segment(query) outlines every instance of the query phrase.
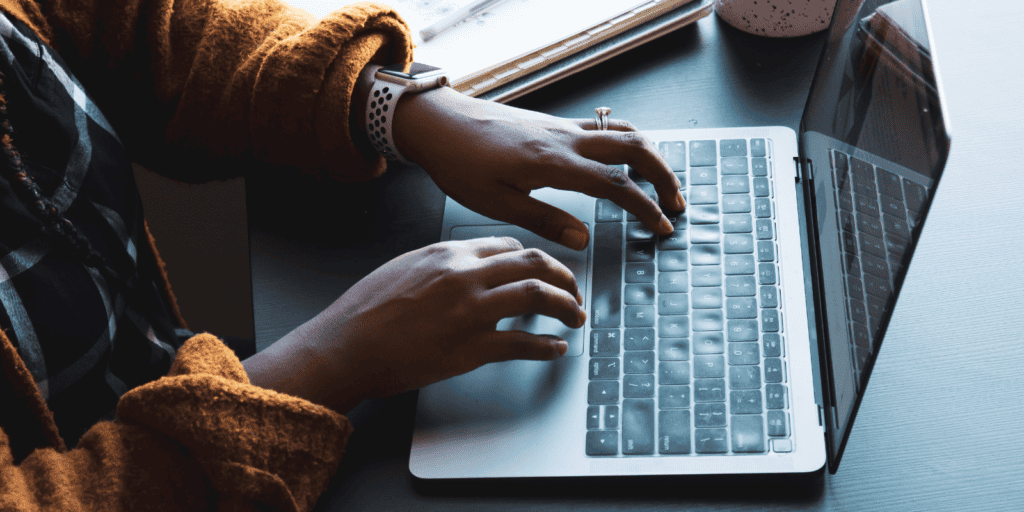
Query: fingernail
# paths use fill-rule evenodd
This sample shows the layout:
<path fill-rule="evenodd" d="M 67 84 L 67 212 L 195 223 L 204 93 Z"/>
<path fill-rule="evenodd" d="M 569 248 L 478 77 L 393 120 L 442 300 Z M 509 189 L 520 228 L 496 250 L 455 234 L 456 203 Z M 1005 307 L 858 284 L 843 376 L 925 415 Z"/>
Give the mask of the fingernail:
<path fill-rule="evenodd" d="M 682 188 L 682 184 L 678 177 L 673 175 L 675 183 L 675 187 L 678 189 L 680 189 Z"/>
<path fill-rule="evenodd" d="M 557 352 L 559 357 L 563 356 L 567 352 L 568 346 L 567 342 L 563 340 L 559 340 L 559 341 L 555 343 L 555 348 Z"/>
<path fill-rule="evenodd" d="M 576 299 L 578 304 L 582 306 L 583 302 L 583 298 L 581 294 L 580 294 L 578 290 L 576 293 Z"/>
<path fill-rule="evenodd" d="M 588 234 L 584 231 L 578 229 L 576 228 L 568 227 L 563 229 L 561 236 L 561 241 L 563 245 L 579 250 L 586 248 L 588 241 Z"/>
<path fill-rule="evenodd" d="M 685 209 L 685 201 L 681 193 L 682 192 L 677 192 L 677 195 L 675 199 L 676 207 L 676 209 L 681 211 Z"/>
<path fill-rule="evenodd" d="M 671 233 L 674 229 L 671 223 L 666 216 L 662 214 L 661 222 L 661 226 L 663 234 L 667 234 Z"/>
<path fill-rule="evenodd" d="M 585 325 L 587 319 L 587 315 L 585 311 L 581 309 L 580 314 L 580 318 L 579 323 L 577 328 L 582 327 Z"/>

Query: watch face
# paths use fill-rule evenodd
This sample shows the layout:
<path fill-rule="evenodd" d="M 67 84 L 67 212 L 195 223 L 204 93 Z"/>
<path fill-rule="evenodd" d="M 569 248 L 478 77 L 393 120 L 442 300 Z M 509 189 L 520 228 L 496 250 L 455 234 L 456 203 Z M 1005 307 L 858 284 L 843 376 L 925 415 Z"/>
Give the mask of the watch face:
<path fill-rule="evenodd" d="M 416 62 L 413 62 L 407 67 L 400 64 L 380 68 L 378 72 L 406 79 L 413 80 L 436 74 L 442 69 L 440 68 Z"/>

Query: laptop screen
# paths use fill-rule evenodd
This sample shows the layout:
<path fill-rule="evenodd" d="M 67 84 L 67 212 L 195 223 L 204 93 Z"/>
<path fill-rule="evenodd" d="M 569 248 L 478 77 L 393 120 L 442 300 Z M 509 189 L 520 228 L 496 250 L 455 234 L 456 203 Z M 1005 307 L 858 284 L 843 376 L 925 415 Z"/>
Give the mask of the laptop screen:
<path fill-rule="evenodd" d="M 818 250 L 816 299 L 820 346 L 831 389 L 826 391 L 830 470 L 836 468 L 872 367 L 948 154 L 950 143 L 941 103 L 922 0 L 839 0 L 836 5 L 828 35 L 801 124 L 801 155 L 813 165 L 813 210 L 808 217 Z"/>

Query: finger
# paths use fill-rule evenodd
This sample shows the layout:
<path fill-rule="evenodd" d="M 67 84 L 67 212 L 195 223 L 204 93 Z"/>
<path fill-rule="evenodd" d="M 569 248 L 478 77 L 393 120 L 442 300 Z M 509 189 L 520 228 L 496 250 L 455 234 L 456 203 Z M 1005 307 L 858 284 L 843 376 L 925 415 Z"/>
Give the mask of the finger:
<path fill-rule="evenodd" d="M 589 233 L 587 227 L 575 217 L 565 211 L 511 188 L 503 188 L 495 192 L 491 200 L 476 208 L 477 212 L 496 220 L 517 225 L 547 239 L 576 250 L 584 250 L 589 242 Z"/>
<path fill-rule="evenodd" d="M 637 131 L 635 127 L 628 121 L 620 119 L 609 119 L 607 129 L 614 131 Z M 585 130 L 598 130 L 597 118 L 587 119 L 580 119 L 571 119 L 570 121 Z"/>
<path fill-rule="evenodd" d="M 491 236 L 465 240 L 452 241 L 447 242 L 466 249 L 479 258 L 486 258 L 498 254 L 514 251 L 524 250 L 521 242 L 512 237 L 505 236 L 501 237 Z"/>
<path fill-rule="evenodd" d="M 529 360 L 553 360 L 564 355 L 568 347 L 567 342 L 552 335 L 538 335 L 522 331 L 497 331 L 484 334 L 480 339 L 483 364 L 491 362 L 497 362 L 520 359 Z"/>
<path fill-rule="evenodd" d="M 581 156 L 610 165 L 627 164 L 650 182 L 654 186 L 662 208 L 667 211 L 679 212 L 685 208 L 685 202 L 680 191 L 681 184 L 671 168 L 651 141 L 638 132 L 607 132 L 599 131 L 587 134 L 579 140 L 578 149 Z"/>
<path fill-rule="evenodd" d="M 567 326 L 573 328 L 583 327 L 586 319 L 586 313 L 577 302 L 575 297 L 567 291 L 538 279 L 532 278 L 499 286 L 483 292 L 480 299 L 481 316 L 485 321 L 497 323 L 500 319 L 529 314 L 539 314 L 557 319 Z"/>
<path fill-rule="evenodd" d="M 572 155 L 568 164 L 564 164 L 554 171 L 546 173 L 544 185 L 560 189 L 578 191 L 597 198 L 607 198 L 636 216 L 641 222 L 655 233 L 661 235 L 672 233 L 673 227 L 656 202 L 634 183 L 622 169 L 602 164 L 578 155 Z"/>
<path fill-rule="evenodd" d="M 572 294 L 576 299 L 578 304 L 582 304 L 582 300 L 576 280 L 570 269 L 562 263 L 538 248 L 529 248 L 519 251 L 506 252 L 486 258 L 481 261 L 481 280 L 488 289 L 507 284 L 532 278 L 540 279 Z"/>

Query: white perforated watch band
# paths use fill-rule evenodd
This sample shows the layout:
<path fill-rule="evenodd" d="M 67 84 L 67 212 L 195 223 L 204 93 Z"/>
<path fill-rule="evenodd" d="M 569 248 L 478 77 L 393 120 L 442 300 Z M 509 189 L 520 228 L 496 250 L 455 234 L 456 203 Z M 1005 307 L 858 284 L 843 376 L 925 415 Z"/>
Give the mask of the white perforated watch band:
<path fill-rule="evenodd" d="M 402 156 L 395 145 L 392 127 L 392 119 L 394 111 L 400 97 L 407 87 L 402 85 L 381 80 L 376 80 L 369 95 L 365 118 L 367 126 L 367 133 L 377 152 L 389 160 L 395 160 L 405 164 L 414 164 Z"/>

